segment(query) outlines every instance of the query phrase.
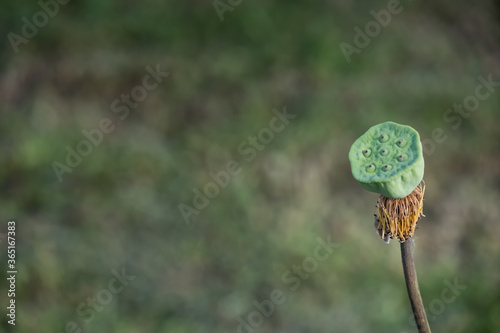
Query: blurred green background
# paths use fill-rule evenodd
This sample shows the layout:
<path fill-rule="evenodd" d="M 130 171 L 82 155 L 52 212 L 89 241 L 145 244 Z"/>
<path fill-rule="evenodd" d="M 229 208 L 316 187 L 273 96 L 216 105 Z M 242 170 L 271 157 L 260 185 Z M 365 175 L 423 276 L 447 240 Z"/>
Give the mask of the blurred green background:
<path fill-rule="evenodd" d="M 480 76 L 500 83 L 500 5 L 494 1 L 405 1 L 384 28 L 347 61 L 339 45 L 344 42 L 355 46 L 355 27 L 362 29 L 375 18 L 369 13 L 387 9 L 389 1 L 356 2 L 352 1 L 229 1 L 221 19 L 211 1 L 74 1 L 58 5 L 58 12 L 15 52 L 7 34 L 22 36 L 23 16 L 33 23 L 33 16 L 43 8 L 35 2 L 1 2 L 0 13 L 3 42 L 0 57 L 0 150 L 0 219 L 4 237 L 9 219 L 17 222 L 16 332 L 218 332 L 416 332 L 404 283 L 398 243 L 384 244 L 375 233 L 373 222 L 377 194 L 366 192 L 352 179 L 347 156 L 351 144 L 372 125 L 390 120 L 417 128 L 426 144 L 426 196 L 423 219 L 416 234 L 416 262 L 422 294 L 434 332 L 500 332 L 500 223 L 500 130 L 500 85 L 490 87 L 490 94 L 466 117 L 448 110 L 476 92 Z M 194 188 L 202 190 L 212 179 L 208 173 L 224 170 L 231 159 L 238 162 L 242 171 L 186 224 L 178 205 L 193 205 Z M 67 146 L 74 150 L 85 137 L 82 131 L 96 129 L 104 117 L 111 120 L 115 129 L 59 181 L 52 163 L 66 164 Z M 126 115 L 113 112 L 112 103 L 143 83 L 147 66 L 157 67 L 170 74 Z M 237 147 L 250 148 L 249 137 L 258 135 L 283 108 L 295 117 L 250 159 Z M 7 307 L 6 237 L 1 239 L 3 281 L 0 286 L 0 309 Z M 336 243 L 325 261 L 314 260 L 319 239 Z M 132 277 L 118 293 L 111 293 L 114 275 L 123 270 Z M 267 301 L 281 292 L 281 303 L 269 308 Z M 1 332 L 11 329 L 3 310 Z"/>

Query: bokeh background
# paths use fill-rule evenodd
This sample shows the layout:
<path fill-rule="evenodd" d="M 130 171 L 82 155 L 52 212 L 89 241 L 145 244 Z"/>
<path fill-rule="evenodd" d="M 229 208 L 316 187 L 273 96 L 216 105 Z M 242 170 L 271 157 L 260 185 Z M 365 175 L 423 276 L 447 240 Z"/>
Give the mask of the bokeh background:
<path fill-rule="evenodd" d="M 24 24 L 42 9 L 36 2 L 1 2 L 0 152 L 0 218 L 4 237 L 8 220 L 17 221 L 17 332 L 174 332 L 416 332 L 404 283 L 398 243 L 384 244 L 375 233 L 372 220 L 378 195 L 364 191 L 352 178 L 347 155 L 351 144 L 372 125 L 389 120 L 413 126 L 427 143 L 425 216 L 415 237 L 415 255 L 421 290 L 434 332 L 500 332 L 500 204 L 500 86 L 494 86 L 490 95 L 466 118 L 454 113 L 454 122 L 444 119 L 446 111 L 475 93 L 479 76 L 500 82 L 500 6 L 498 1 L 402 1 L 402 10 L 348 62 L 339 45 L 343 42 L 354 45 L 355 27 L 363 29 L 373 18 L 370 12 L 387 9 L 388 1 L 222 1 L 229 9 L 220 17 L 211 1 L 88 1 L 70 0 L 15 52 L 7 35 L 11 32 L 20 35 Z M 193 188 L 201 189 L 212 180 L 208 173 L 223 170 L 231 159 L 239 163 L 242 171 L 187 223 L 178 209 L 181 203 L 192 206 Z M 59 182 L 53 168 L 54 161 L 65 164 L 67 146 L 74 149 L 85 137 L 81 131 L 96 129 L 103 118 L 110 118 L 116 128 Z M 111 109 L 112 102 L 142 83 L 148 65 L 171 74 L 122 120 Z M 237 147 L 270 124 L 273 108 L 297 116 L 248 162 Z M 6 238 L 2 238 L 0 308 L 7 306 Z M 273 290 L 282 291 L 285 300 L 266 317 L 253 313 L 272 296 Z M 106 292 L 114 271 L 136 277 L 116 295 Z M 322 262 L 311 262 L 319 239 L 335 243 L 335 250 Z M 290 271 L 306 261 L 311 273 Z M 12 330 L 2 309 L 2 331 Z M 96 308 L 87 304 L 97 298 Z"/>

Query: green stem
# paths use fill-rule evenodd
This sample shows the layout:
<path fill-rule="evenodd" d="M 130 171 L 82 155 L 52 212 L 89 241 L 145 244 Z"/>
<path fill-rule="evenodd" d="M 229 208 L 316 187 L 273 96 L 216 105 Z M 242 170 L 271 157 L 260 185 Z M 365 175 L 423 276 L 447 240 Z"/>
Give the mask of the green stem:
<path fill-rule="evenodd" d="M 418 280 L 415 267 L 412 248 L 413 243 L 413 239 L 411 238 L 400 244 L 401 252 L 402 262 L 406 284 L 409 297 L 414 316 L 419 333 L 431 333 L 429 325 L 419 289 Z"/>

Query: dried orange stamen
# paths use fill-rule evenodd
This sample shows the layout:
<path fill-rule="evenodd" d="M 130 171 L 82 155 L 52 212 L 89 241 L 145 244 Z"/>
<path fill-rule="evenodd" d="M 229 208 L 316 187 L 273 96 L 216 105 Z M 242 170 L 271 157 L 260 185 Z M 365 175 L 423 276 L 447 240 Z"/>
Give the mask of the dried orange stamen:
<path fill-rule="evenodd" d="M 400 199 L 393 199 L 381 195 L 377 204 L 377 209 L 378 213 L 376 216 L 378 223 L 378 230 L 380 230 L 381 238 L 385 239 L 387 234 L 391 238 L 399 238 L 401 243 L 412 237 L 417 225 L 417 223 L 421 216 L 426 216 L 422 214 L 423 206 L 423 201 L 425 189 L 425 182 L 416 187 L 412 193 L 405 197 Z"/>

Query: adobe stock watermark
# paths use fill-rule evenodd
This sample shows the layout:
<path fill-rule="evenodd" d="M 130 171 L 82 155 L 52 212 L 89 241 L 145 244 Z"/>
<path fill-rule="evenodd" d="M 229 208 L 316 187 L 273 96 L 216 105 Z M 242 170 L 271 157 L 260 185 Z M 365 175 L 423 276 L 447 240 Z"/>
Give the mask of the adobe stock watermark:
<path fill-rule="evenodd" d="M 352 59 L 351 58 L 353 54 L 358 54 L 371 43 L 372 39 L 377 37 L 381 33 L 382 29 L 388 26 L 391 22 L 394 15 L 400 14 L 403 10 L 403 6 L 399 0 L 389 0 L 387 4 L 386 9 L 382 9 L 377 12 L 373 10 L 370 11 L 370 15 L 375 19 L 366 23 L 363 30 L 356 25 L 353 29 L 355 33 L 353 40 L 353 45 L 342 41 L 339 46 L 348 63 L 351 63 Z"/>
<path fill-rule="evenodd" d="M 231 160 L 226 163 L 225 168 L 216 172 L 210 171 L 209 176 L 212 180 L 200 188 L 196 187 L 192 189 L 194 195 L 192 201 L 192 206 L 181 202 L 178 206 L 179 211 L 187 225 L 191 222 L 191 218 L 195 215 L 199 215 L 202 210 L 206 209 L 212 199 L 216 198 L 220 193 L 222 189 L 226 188 L 230 183 L 233 177 L 239 175 L 242 171 L 241 164 L 235 160 Z M 261 128 L 256 135 L 251 135 L 238 145 L 237 150 L 239 154 L 243 157 L 245 162 L 250 163 L 257 157 L 258 152 L 263 151 L 274 139 L 276 134 L 282 132 L 285 128 L 296 116 L 287 112 L 286 105 L 281 112 L 277 109 L 273 109 L 274 116 L 270 120 L 267 127 Z"/>
<path fill-rule="evenodd" d="M 443 113 L 443 119 L 445 123 L 450 124 L 451 129 L 458 130 L 464 120 L 469 118 L 472 114 L 478 110 L 481 102 L 487 100 L 495 91 L 496 87 L 500 87 L 500 81 L 493 81 L 492 74 L 489 74 L 486 80 L 482 75 L 477 77 L 478 83 L 475 88 L 474 93 L 465 97 L 462 103 L 455 103 Z M 437 145 L 446 142 L 449 138 L 445 129 L 438 127 L 431 132 L 431 137 L 422 139 L 422 145 L 424 154 L 431 155 L 435 152 Z"/>
<path fill-rule="evenodd" d="M 302 282 L 310 278 L 313 273 L 318 269 L 320 263 L 328 260 L 334 251 L 340 247 L 340 244 L 332 243 L 329 235 L 325 241 L 320 237 L 316 237 L 317 245 L 312 255 L 303 259 L 302 263 L 293 265 L 283 273 L 281 279 L 284 286 L 280 288 L 273 289 L 270 293 L 268 298 L 260 301 L 254 300 L 253 305 L 255 310 L 251 311 L 245 315 L 237 318 L 238 325 L 236 333 L 252 333 L 264 324 L 265 320 L 271 317 L 275 312 L 278 306 L 287 302 L 287 295 L 300 289 Z"/>
<path fill-rule="evenodd" d="M 92 296 L 94 297 L 89 297 L 78 305 L 76 309 L 76 313 L 85 324 L 89 324 L 93 321 L 97 314 L 103 311 L 105 307 L 111 303 L 116 295 L 122 292 L 129 283 L 137 277 L 131 275 L 127 275 L 124 268 L 119 272 L 113 269 L 110 273 L 114 276 L 109 279 L 107 285 Z M 69 321 L 65 324 L 64 329 L 61 333 L 82 333 L 82 327 L 75 321 Z"/>
<path fill-rule="evenodd" d="M 81 132 L 85 139 L 81 140 L 74 148 L 68 145 L 65 147 L 67 152 L 65 160 L 66 164 L 54 160 L 51 165 L 59 182 L 63 182 L 63 175 L 71 172 L 82 163 L 84 157 L 89 156 L 93 151 L 94 147 L 99 146 L 102 142 L 105 134 L 112 134 L 116 128 L 116 121 L 106 117 L 101 119 L 96 127 L 90 130 L 84 129 Z M 123 121 L 129 116 L 131 109 L 135 109 L 148 97 L 148 93 L 157 88 L 170 73 L 161 71 L 159 63 L 154 70 L 150 66 L 144 67 L 147 73 L 143 78 L 141 83 L 130 90 L 130 93 L 124 93 L 118 98 L 113 101 L 110 106 L 111 111 L 116 114 L 119 120 Z"/>
<path fill-rule="evenodd" d="M 224 21 L 224 13 L 227 11 L 231 12 L 233 11 L 235 7 L 239 6 L 243 1 L 244 0 L 214 0 L 213 2 L 213 6 L 221 22 Z"/>
<path fill-rule="evenodd" d="M 447 305 L 452 303 L 461 295 L 462 291 L 466 290 L 467 286 L 459 284 L 456 276 L 452 284 L 450 281 L 446 280 L 443 282 L 446 287 L 441 291 L 439 299 L 438 297 L 429 302 L 428 306 L 424 307 L 430 322 L 436 320 L 437 316 L 441 315 L 445 310 Z M 409 317 L 409 324 L 416 328 L 416 324 L 412 313 Z"/>
<path fill-rule="evenodd" d="M 37 2 L 41 9 L 41 10 L 32 15 L 31 20 L 24 16 L 22 18 L 23 25 L 20 32 L 20 35 L 13 32 L 8 33 L 7 37 L 16 55 L 19 51 L 19 46 L 22 44 L 26 44 L 38 34 L 39 30 L 48 24 L 50 18 L 54 17 L 58 14 L 60 5 L 66 5 L 70 0 L 41 0 Z"/>

